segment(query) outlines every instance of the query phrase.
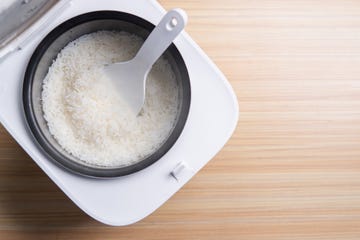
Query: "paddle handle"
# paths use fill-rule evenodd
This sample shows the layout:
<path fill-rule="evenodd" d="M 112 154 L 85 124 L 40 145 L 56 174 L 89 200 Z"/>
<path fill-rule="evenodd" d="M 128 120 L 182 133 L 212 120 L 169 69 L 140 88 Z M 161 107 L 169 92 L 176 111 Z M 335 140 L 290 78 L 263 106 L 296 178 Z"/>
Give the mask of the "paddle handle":
<path fill-rule="evenodd" d="M 153 30 L 145 41 L 133 60 L 147 71 L 149 71 L 158 58 L 162 55 L 174 40 L 180 33 L 184 29 L 187 22 L 187 14 L 181 9 L 173 9 L 166 13 L 159 23 Z"/>

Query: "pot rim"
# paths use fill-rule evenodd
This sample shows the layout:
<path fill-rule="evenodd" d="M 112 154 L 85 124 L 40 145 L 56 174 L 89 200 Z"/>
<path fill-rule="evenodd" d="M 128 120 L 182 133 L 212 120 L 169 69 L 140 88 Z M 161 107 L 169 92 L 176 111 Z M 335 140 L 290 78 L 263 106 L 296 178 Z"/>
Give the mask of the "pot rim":
<path fill-rule="evenodd" d="M 191 100 L 191 94 L 190 77 L 185 62 L 176 46 L 173 42 L 168 49 L 173 57 L 176 58 L 177 65 L 181 70 L 183 78 L 181 79 L 183 92 L 184 91 L 179 116 L 174 128 L 167 139 L 154 153 L 142 160 L 134 164 L 128 166 L 111 168 L 105 168 L 89 166 L 73 160 L 65 156 L 61 153 L 50 143 L 40 127 L 35 112 L 33 104 L 32 91 L 35 74 L 40 61 L 53 42 L 66 32 L 77 26 L 91 21 L 102 20 L 119 20 L 128 22 L 150 31 L 156 26 L 142 18 L 128 13 L 116 11 L 96 11 L 79 15 L 67 20 L 56 27 L 48 34 L 45 37 L 36 48 L 28 63 L 24 77 L 22 97 L 26 121 L 38 145 L 49 158 L 56 164 L 76 174 L 96 178 L 109 178 L 118 177 L 134 173 L 146 168 L 160 159 L 170 150 L 180 136 L 186 122 L 189 113 Z"/>

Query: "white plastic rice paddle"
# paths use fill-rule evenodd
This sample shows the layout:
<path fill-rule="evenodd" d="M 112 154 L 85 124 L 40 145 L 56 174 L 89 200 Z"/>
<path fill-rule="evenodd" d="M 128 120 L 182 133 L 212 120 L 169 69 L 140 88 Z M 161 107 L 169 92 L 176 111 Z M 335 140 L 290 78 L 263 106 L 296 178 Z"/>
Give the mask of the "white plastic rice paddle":
<path fill-rule="evenodd" d="M 134 58 L 129 61 L 110 64 L 105 66 L 105 72 L 112 82 L 118 89 L 124 99 L 136 115 L 138 115 L 142 108 L 145 100 L 145 89 L 147 76 L 156 60 L 163 54 L 173 41 L 180 33 L 184 28 L 187 22 L 187 14 L 181 9 L 173 9 L 167 13 L 153 30 L 144 43 Z"/>

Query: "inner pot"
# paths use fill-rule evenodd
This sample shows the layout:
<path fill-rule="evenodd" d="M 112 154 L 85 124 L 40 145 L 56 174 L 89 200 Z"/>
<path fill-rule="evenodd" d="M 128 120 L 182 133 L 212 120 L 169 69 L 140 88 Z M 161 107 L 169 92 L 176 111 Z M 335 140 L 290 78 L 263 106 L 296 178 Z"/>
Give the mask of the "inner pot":
<path fill-rule="evenodd" d="M 117 177 L 130 174 L 146 168 L 161 158 L 174 144 L 182 132 L 188 116 L 191 99 L 190 78 L 185 63 L 179 51 L 173 43 L 164 54 L 167 59 L 170 63 L 175 74 L 179 92 L 179 104 L 175 124 L 169 136 L 156 151 L 143 159 L 139 159 L 138 163 L 123 167 L 106 167 L 91 165 L 77 159 L 62 148 L 50 133 L 46 122 L 43 115 L 41 99 L 42 85 L 49 68 L 59 53 L 67 44 L 83 35 L 103 30 L 118 31 L 125 31 L 139 36 L 145 40 L 155 26 L 151 23 L 134 15 L 122 12 L 112 11 L 96 11 L 77 16 L 64 22 L 49 33 L 38 46 L 32 56 L 26 70 L 23 87 L 23 103 L 26 119 L 32 133 L 38 144 L 48 156 L 52 160 L 57 164 L 77 174 L 93 177 L 109 178 L 110 177 Z"/>

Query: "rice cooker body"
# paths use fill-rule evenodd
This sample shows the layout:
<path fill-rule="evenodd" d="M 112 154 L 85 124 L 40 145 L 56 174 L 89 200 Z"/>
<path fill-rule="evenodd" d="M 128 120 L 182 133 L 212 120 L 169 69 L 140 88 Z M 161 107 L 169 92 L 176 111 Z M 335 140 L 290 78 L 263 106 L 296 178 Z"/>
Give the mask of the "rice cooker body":
<path fill-rule="evenodd" d="M 191 100 L 191 91 L 189 74 L 185 63 L 177 47 L 173 43 L 164 54 L 171 63 L 178 82 L 180 91 L 180 101 L 178 114 L 176 123 L 170 135 L 160 148 L 149 156 L 134 164 L 129 166 L 113 168 L 91 166 L 76 160 L 74 157 L 63 150 L 49 132 L 45 119 L 44 120 L 41 104 L 41 98 L 42 82 L 47 72 L 49 67 L 56 57 L 59 52 L 70 42 L 83 35 L 101 30 L 109 30 L 126 31 L 137 35 L 145 39 L 150 33 L 155 26 L 151 23 L 137 16 L 127 13 L 115 11 L 97 11 L 83 14 L 70 19 L 64 22 L 51 31 L 41 42 L 35 50 L 26 69 L 23 86 L 23 103 L 26 121 L 38 145 L 48 156 L 52 160 L 58 165 L 74 173 L 90 177 L 101 178 L 109 178 L 122 176 L 134 173 L 147 167 L 159 160 L 174 145 L 181 133 L 185 125 L 189 112 Z"/>

